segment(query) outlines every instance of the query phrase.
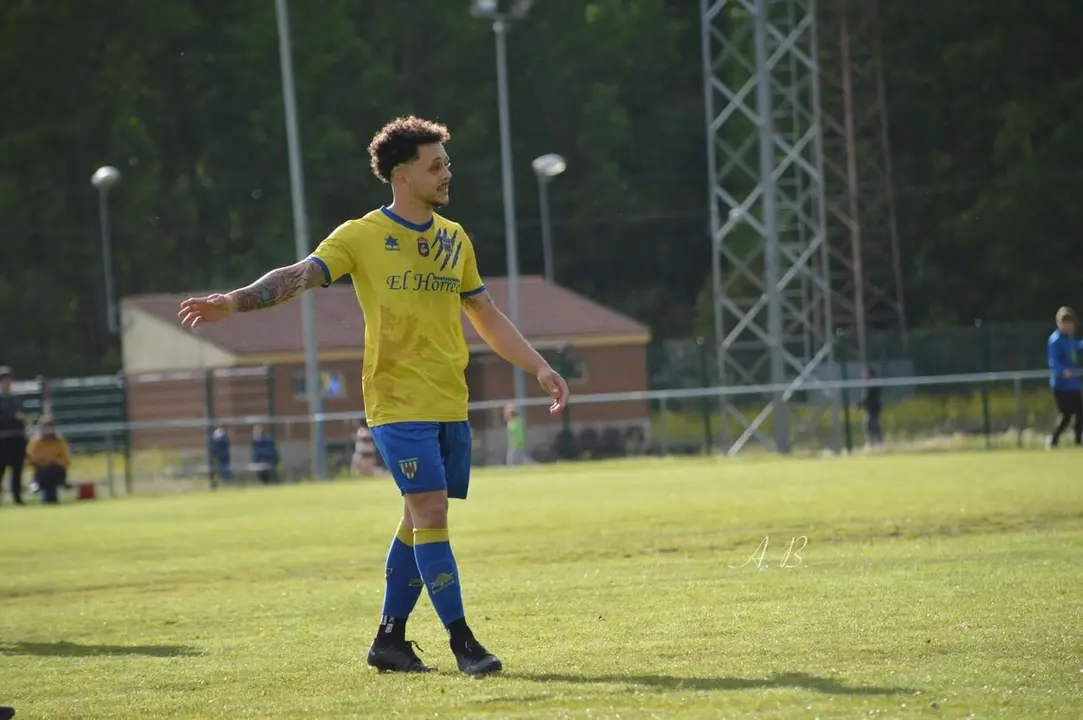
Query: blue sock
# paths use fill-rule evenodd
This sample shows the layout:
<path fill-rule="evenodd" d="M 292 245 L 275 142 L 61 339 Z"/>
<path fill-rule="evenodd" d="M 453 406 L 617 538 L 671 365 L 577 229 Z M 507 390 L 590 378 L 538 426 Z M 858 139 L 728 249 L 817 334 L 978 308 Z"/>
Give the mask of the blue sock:
<path fill-rule="evenodd" d="M 400 525 L 389 549 L 385 567 L 385 592 L 379 636 L 391 640 L 405 641 L 405 625 L 421 594 L 424 583 L 418 571 L 414 553 L 413 531 Z"/>
<path fill-rule="evenodd" d="M 417 566 L 423 578 L 433 605 L 442 623 L 446 627 L 457 621 L 463 620 L 464 614 L 461 591 L 456 562 L 451 549 L 447 528 L 439 529 L 414 529 L 414 553 Z"/>

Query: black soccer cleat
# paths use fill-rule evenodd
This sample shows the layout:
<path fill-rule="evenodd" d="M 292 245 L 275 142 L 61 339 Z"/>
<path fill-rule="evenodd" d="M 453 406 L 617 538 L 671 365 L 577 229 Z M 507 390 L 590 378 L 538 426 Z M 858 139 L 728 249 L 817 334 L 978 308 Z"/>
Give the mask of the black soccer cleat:
<path fill-rule="evenodd" d="M 370 647 L 367 657 L 367 664 L 372 667 L 382 672 L 423 673 L 435 671 L 433 668 L 424 664 L 414 650 L 414 646 L 421 650 L 414 641 L 382 641 L 378 640 Z"/>
<path fill-rule="evenodd" d="M 481 677 L 502 671 L 502 663 L 496 656 L 489 652 L 479 643 L 474 638 L 456 643 L 452 643 L 451 649 L 456 658 L 460 671 L 471 677 Z"/>

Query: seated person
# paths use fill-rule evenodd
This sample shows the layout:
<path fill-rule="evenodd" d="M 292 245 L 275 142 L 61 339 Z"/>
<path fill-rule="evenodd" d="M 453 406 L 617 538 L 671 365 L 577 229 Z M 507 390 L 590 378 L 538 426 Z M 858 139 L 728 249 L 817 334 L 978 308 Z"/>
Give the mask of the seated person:
<path fill-rule="evenodd" d="M 52 418 L 47 415 L 40 417 L 37 431 L 29 444 L 27 458 L 34 471 L 34 480 L 41 492 L 43 504 L 57 504 L 59 500 L 59 487 L 69 487 L 67 480 L 67 473 L 70 466 L 70 449 L 66 440 L 57 434 Z"/>
<path fill-rule="evenodd" d="M 257 425 L 253 430 L 252 451 L 252 462 L 256 469 L 257 477 L 261 483 L 266 485 L 277 481 L 277 467 L 280 460 L 274 438 L 261 426 Z"/>
<path fill-rule="evenodd" d="M 212 474 L 217 478 L 227 482 L 231 480 L 231 441 L 224 427 L 218 427 L 213 433 L 210 443 L 210 462 Z"/>

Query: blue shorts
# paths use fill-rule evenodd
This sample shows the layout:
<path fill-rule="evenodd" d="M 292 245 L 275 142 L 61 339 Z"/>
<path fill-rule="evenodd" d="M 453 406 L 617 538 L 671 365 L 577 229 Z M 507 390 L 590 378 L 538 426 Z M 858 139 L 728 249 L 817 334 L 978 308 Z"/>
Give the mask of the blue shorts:
<path fill-rule="evenodd" d="M 468 491 L 471 466 L 472 439 L 469 422 L 464 421 L 447 423 L 425 422 L 401 422 L 375 426 L 371 431 L 374 441 L 402 494 L 446 490 L 449 498 L 465 499 Z"/>

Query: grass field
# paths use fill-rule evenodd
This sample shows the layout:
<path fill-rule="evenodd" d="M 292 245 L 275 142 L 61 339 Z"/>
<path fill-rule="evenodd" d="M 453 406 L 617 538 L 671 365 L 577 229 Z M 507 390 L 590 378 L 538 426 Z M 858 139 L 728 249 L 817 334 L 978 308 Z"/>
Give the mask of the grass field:
<path fill-rule="evenodd" d="M 22 718 L 339 718 L 448 717 L 629 718 L 1083 717 L 1083 453 L 994 452 L 808 460 L 637 461 L 477 473 L 470 502 L 453 504 L 452 527 L 469 618 L 481 640 L 504 659 L 505 675 L 476 681 L 458 675 L 431 607 L 423 598 L 409 630 L 439 674 L 407 677 L 371 674 L 363 662 L 381 604 L 384 554 L 400 504 L 388 481 L 352 481 L 97 502 L 50 508 L 0 509 L 0 704 L 14 705 Z"/>

